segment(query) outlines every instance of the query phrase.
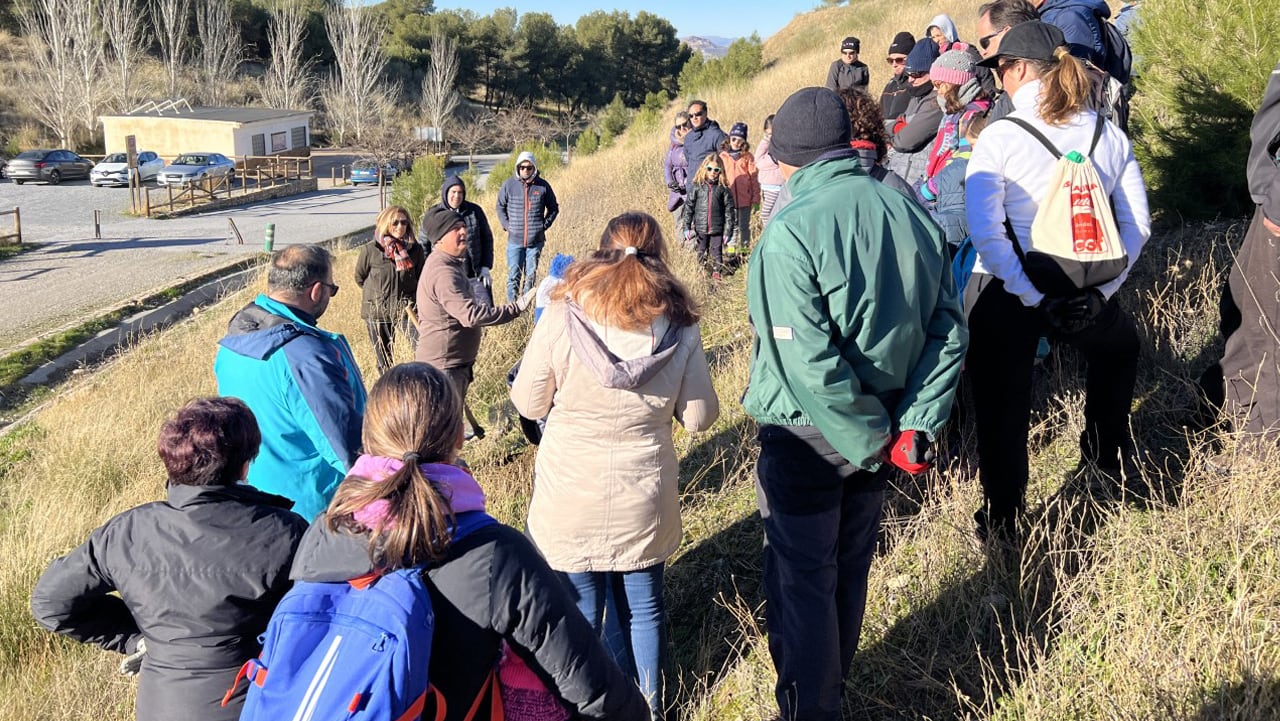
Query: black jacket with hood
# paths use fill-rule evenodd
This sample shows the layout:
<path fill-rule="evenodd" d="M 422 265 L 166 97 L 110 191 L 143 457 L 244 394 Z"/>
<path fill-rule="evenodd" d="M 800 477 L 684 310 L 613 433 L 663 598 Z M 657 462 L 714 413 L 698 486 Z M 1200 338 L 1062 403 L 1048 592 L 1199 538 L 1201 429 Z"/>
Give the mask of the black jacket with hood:
<path fill-rule="evenodd" d="M 432 245 L 425 235 L 426 218 L 436 206 L 452 209 L 464 222 L 468 241 L 465 258 L 464 269 L 468 278 L 477 277 L 481 268 L 492 268 L 494 240 L 486 214 L 479 205 L 466 200 L 466 186 L 459 176 L 451 176 L 444 181 L 441 192 L 441 204 L 428 209 L 423 215 L 419 224 L 418 241 L 429 253 Z M 447 200 L 449 190 L 455 186 L 462 187 L 463 201 L 457 209 L 449 208 Z"/>
<path fill-rule="evenodd" d="M 711 183 L 692 183 L 684 205 L 682 223 L 684 228 L 706 236 L 715 236 L 722 235 L 727 245 L 732 239 L 736 225 L 735 204 L 732 191 L 721 183 Z"/>
<path fill-rule="evenodd" d="M 287 575 L 307 522 L 289 509 L 291 501 L 246 485 L 222 486 L 170 485 L 167 500 L 145 504 L 117 515 L 92 533 L 82 545 L 49 565 L 32 592 L 31 609 L 38 623 L 49 630 L 120 653 L 133 653 L 143 637 L 147 649 L 140 671 L 136 702 L 137 721 L 171 721 L 190 718 L 202 721 L 236 721 L 243 703 L 244 686 L 225 708 L 219 705 L 242 663 L 261 652 L 258 640 L 278 602 L 291 585 Z"/>
<path fill-rule="evenodd" d="M 499 523 L 477 529 L 450 546 L 444 559 L 427 570 L 427 582 L 436 619 L 429 670 L 430 679 L 447 701 L 446 721 L 462 721 L 499 657 L 503 639 L 528 664 L 552 692 L 568 703 L 576 718 L 622 721 L 649 721 L 648 705 L 635 682 L 622 674 L 555 574 L 524 535 Z M 329 529 L 325 518 L 317 518 L 300 545 L 291 575 L 294 581 L 338 582 L 364 575 L 372 570 L 366 537 Z M 487 718 L 486 708 L 478 717 Z"/>

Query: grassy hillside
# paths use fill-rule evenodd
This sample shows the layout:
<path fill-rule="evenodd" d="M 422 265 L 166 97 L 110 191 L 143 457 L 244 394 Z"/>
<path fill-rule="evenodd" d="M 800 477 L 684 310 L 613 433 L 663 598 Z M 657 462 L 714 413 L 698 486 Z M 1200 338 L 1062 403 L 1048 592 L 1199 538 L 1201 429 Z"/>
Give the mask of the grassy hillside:
<path fill-rule="evenodd" d="M 1207 439 L 1190 436 L 1180 426 L 1192 377 L 1213 353 L 1218 283 L 1244 226 L 1227 222 L 1159 235 L 1148 247 L 1123 299 L 1138 320 L 1145 344 L 1133 425 L 1148 456 L 1146 477 L 1113 491 L 1064 477 L 1075 465 L 1083 383 L 1077 358 L 1056 350 L 1042 375 L 1033 444 L 1031 510 L 1039 520 L 1033 545 L 1021 563 L 991 563 L 971 541 L 971 512 L 979 502 L 970 426 L 957 422 L 946 466 L 919 479 L 900 479 L 890 495 L 862 640 L 845 695 L 851 717 L 875 719 L 1280 719 L 1280 487 L 1274 474 L 1223 480 L 1204 472 Z M 70 387 L 16 433 L 0 441 L 0 719 L 129 719 L 134 683 L 115 674 L 116 657 L 53 638 L 35 627 L 26 608 L 31 587 L 43 566 L 116 512 L 162 495 L 163 475 L 152 446 L 162 418 L 182 401 L 215 390 L 211 367 L 216 342 L 230 314 L 250 297 L 246 291 L 161 336 L 142 340 L 133 353 Z M 677 266 L 704 304 L 703 332 L 722 405 L 722 418 L 710 432 L 694 437 L 678 432 L 685 542 L 667 570 L 674 698 L 683 718 L 713 721 L 771 717 L 772 672 L 763 638 L 759 559 L 761 536 L 752 485 L 754 428 L 736 402 L 746 382 L 749 346 L 742 273 L 712 289 L 702 280 L 687 255 L 677 253 Z M 851 32 L 862 38 L 875 87 L 888 79 L 881 52 L 900 28 L 920 33 L 934 13 L 948 12 L 971 38 L 973 6 L 949 1 L 895 6 L 864 1 L 800 17 L 765 45 L 770 67 L 745 89 L 708 93 L 711 115 L 723 124 L 745 120 L 758 141 L 760 122 L 796 87 L 821 83 L 839 38 Z M 595 243 L 608 217 L 627 209 L 642 209 L 665 219 L 660 171 L 667 129 L 625 136 L 612 149 L 578 160 L 552 178 L 563 212 L 550 240 L 552 249 L 583 253 Z M 512 433 L 495 432 L 465 449 L 498 517 L 519 526 L 532 482 L 532 452 Z M 472 401 L 492 432 L 510 425 L 503 378 L 528 337 L 528 320 L 487 331 Z M 351 283 L 323 321 L 348 335 L 371 381 L 373 364 Z M 340 259 L 339 283 L 352 272 L 353 255 Z M 475 200 L 492 208 L 493 194 Z"/>

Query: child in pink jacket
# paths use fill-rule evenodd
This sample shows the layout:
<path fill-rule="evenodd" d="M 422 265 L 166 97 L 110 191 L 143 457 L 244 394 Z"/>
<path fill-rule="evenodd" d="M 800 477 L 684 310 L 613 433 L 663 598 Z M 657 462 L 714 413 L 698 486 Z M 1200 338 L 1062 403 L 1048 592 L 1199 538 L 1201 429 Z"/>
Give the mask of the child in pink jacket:
<path fill-rule="evenodd" d="M 720 156 L 725 168 L 724 180 L 732 192 L 736 211 L 736 243 L 725 248 L 726 262 L 732 266 L 749 255 L 751 242 L 750 227 L 751 208 L 762 200 L 757 166 L 747 141 L 748 125 L 739 121 L 732 126 L 729 136 L 721 145 Z"/>

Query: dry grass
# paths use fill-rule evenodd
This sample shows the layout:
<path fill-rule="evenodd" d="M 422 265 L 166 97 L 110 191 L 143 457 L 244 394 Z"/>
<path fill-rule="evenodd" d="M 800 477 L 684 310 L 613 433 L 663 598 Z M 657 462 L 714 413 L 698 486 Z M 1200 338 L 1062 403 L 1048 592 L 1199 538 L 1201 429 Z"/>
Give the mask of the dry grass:
<path fill-rule="evenodd" d="M 1204 472 L 1205 439 L 1189 436 L 1179 424 L 1190 397 L 1190 379 L 1214 353 L 1218 283 L 1244 228 L 1225 225 L 1168 231 L 1152 242 L 1123 299 L 1141 325 L 1145 345 L 1133 424 L 1148 457 L 1146 477 L 1117 490 L 1065 476 L 1075 466 L 1082 407 L 1081 368 L 1069 351 L 1056 351 L 1043 374 L 1032 444 L 1033 478 L 1029 495 L 1038 530 L 1021 562 L 992 560 L 970 542 L 971 514 L 978 502 L 970 427 L 957 423 L 947 466 L 921 479 L 903 481 L 890 495 L 862 641 L 845 698 L 852 717 L 875 719 L 1280 719 L 1280 548 L 1280 483 L 1268 472 L 1224 482 Z M 212 357 L 226 318 L 249 297 L 243 293 L 178 328 L 139 343 L 134 352 L 69 388 L 24 428 L 0 442 L 0 719 L 129 719 L 133 685 L 113 674 L 114 657 L 53 638 L 35 628 L 27 612 L 28 593 L 41 568 L 114 513 L 161 495 L 162 475 L 151 444 L 163 416 L 189 397 L 213 392 Z M 668 571 L 675 702 L 684 718 L 710 721 L 771 717 L 772 671 L 763 639 L 759 560 L 761 534 L 752 491 L 753 427 L 736 402 L 746 381 L 750 346 L 741 273 L 712 292 L 685 255 L 677 254 L 677 270 L 696 288 L 705 310 L 703 329 L 724 417 L 707 435 L 678 435 L 686 540 Z M 820 83 L 836 40 L 851 31 L 863 38 L 871 61 L 901 27 L 920 31 L 933 13 L 949 12 L 972 37 L 972 7 L 951 1 L 893 9 L 866 1 L 801 18 L 768 42 L 765 53 L 774 62 L 747 91 L 709 93 L 712 115 L 723 123 L 746 119 L 754 128 L 797 86 Z M 584 252 L 594 244 L 607 217 L 637 208 L 665 218 L 659 172 L 666 129 L 622 138 L 615 148 L 584 158 L 551 179 L 565 210 L 551 236 L 550 251 Z M 486 333 L 472 403 L 492 434 L 466 451 L 498 517 L 520 525 L 532 480 L 532 454 L 511 431 L 503 377 L 524 346 L 528 319 Z M 357 313 L 357 293 L 346 293 L 333 306 L 323 325 L 347 333 L 371 382 L 373 358 Z M 888 77 L 882 65 L 871 62 L 874 84 Z M 341 257 L 338 277 L 349 277 L 353 260 Z M 476 201 L 492 208 L 492 192 Z"/>

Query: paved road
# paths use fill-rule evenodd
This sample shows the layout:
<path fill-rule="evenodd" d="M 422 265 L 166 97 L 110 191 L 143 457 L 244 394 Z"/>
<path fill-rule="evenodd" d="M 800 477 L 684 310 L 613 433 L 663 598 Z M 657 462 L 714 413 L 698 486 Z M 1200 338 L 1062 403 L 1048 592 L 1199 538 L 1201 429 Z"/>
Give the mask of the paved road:
<path fill-rule="evenodd" d="M 24 241 L 47 244 L 37 250 L 0 262 L 0 352 L 40 334 L 91 315 L 97 311 L 261 250 L 266 224 L 276 224 L 275 245 L 316 242 L 371 226 L 378 210 L 378 189 L 342 187 L 249 206 L 171 220 L 136 219 L 121 214 L 127 204 L 127 191 L 67 183 L 56 187 L 36 185 L 17 186 L 7 182 L 0 183 L 0 209 L 21 206 Z M 92 207 L 102 208 L 101 239 L 94 239 Z M 246 242 L 238 246 L 231 237 L 228 219 L 233 219 Z M 9 219 L 0 216 L 0 226 Z"/>

